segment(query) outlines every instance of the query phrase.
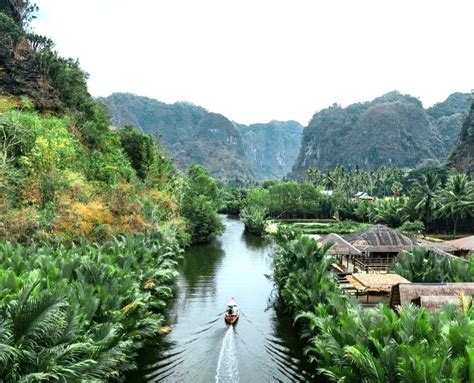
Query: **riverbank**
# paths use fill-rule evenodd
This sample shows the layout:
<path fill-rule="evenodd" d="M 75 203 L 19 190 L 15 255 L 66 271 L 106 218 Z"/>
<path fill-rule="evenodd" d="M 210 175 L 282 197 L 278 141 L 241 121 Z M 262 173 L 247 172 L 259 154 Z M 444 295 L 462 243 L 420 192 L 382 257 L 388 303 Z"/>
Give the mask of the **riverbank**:
<path fill-rule="evenodd" d="M 157 235 L 152 237 L 124 237 L 99 245 L 55 245 L 41 244 L 26 246 L 0 241 L 0 280 L 1 300 L 0 305 L 1 329 L 0 346 L 5 350 L 0 365 L 0 375 L 4 382 L 15 382 L 36 377 L 46 380 L 58 380 L 68 382 L 79 382 L 85 379 L 103 382 L 118 378 L 135 367 L 135 352 L 151 340 L 158 339 L 160 330 L 165 324 L 164 312 L 172 295 L 172 288 L 176 275 L 177 260 L 181 251 L 161 236 Z"/>
<path fill-rule="evenodd" d="M 139 357 L 139 370 L 128 375 L 127 382 L 134 383 L 159 380 L 167 382 L 184 381 L 206 382 L 213 381 L 225 381 L 226 376 L 242 382 L 252 382 L 283 381 L 288 382 L 311 381 L 308 364 L 302 351 L 304 346 L 293 326 L 293 319 L 275 306 L 273 284 L 265 275 L 271 273 L 273 260 L 273 244 L 260 238 L 244 233 L 244 226 L 240 220 L 224 217 L 225 232 L 210 244 L 193 246 L 185 252 L 183 259 L 180 263 L 177 281 L 177 294 L 169 315 L 169 322 L 173 329 L 172 333 L 165 338 L 162 344 L 143 350 Z M 224 307 L 231 296 L 236 298 L 242 313 L 231 337 L 223 318 Z"/>

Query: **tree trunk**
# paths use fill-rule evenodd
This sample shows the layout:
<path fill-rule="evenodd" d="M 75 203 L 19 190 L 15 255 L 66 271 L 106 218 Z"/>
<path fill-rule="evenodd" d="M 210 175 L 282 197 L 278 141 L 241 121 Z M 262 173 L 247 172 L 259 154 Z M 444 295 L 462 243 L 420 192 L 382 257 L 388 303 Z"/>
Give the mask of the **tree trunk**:
<path fill-rule="evenodd" d="M 453 236 L 453 238 L 454 240 L 456 236 L 456 232 L 458 219 L 456 216 L 454 224 Z"/>

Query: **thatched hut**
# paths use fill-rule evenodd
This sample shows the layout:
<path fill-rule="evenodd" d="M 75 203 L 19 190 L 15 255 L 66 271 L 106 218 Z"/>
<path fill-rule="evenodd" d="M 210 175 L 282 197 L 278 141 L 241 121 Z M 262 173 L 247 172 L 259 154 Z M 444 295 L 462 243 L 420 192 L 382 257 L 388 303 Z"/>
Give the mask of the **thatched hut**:
<path fill-rule="evenodd" d="M 437 309 L 446 303 L 454 303 L 459 302 L 459 295 L 462 294 L 469 296 L 474 295 L 474 283 L 400 283 L 392 287 L 390 297 L 390 307 L 397 309 L 405 303 L 415 303 L 432 311 Z"/>
<path fill-rule="evenodd" d="M 354 257 L 354 266 L 357 270 L 367 272 L 375 272 L 386 271 L 390 269 L 397 254 L 404 250 L 411 250 L 416 244 L 416 240 L 408 237 L 394 230 L 383 225 L 376 225 L 371 228 L 344 236 L 343 238 L 362 253 L 358 256 Z"/>
<path fill-rule="evenodd" d="M 386 297 L 390 294 L 393 286 L 399 284 L 409 284 L 410 282 L 400 275 L 393 273 L 376 274 L 360 273 L 355 273 L 345 277 L 348 283 L 350 290 L 355 292 L 355 296 L 365 295 L 367 304 L 369 301 L 369 297 L 375 295 L 381 297 L 385 296 Z"/>
<path fill-rule="evenodd" d="M 322 245 L 332 244 L 331 248 L 328 250 L 327 254 L 335 257 L 338 263 L 338 267 L 343 271 L 353 271 L 352 262 L 349 261 L 355 256 L 361 255 L 361 252 L 347 241 L 343 238 L 337 234 L 332 233 L 319 240 L 321 241 L 318 242 Z"/>
<path fill-rule="evenodd" d="M 471 254 L 474 254 L 474 235 L 470 236 L 461 238 L 454 240 L 444 242 L 443 244 L 450 247 L 454 249 L 453 253 L 457 256 L 461 257 L 466 258 Z"/>

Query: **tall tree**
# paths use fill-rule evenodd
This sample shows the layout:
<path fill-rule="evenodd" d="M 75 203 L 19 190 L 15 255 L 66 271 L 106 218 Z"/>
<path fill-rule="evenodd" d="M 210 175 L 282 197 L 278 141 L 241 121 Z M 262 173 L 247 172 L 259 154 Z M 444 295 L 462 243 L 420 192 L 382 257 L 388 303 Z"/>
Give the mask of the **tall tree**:
<path fill-rule="evenodd" d="M 445 191 L 444 189 L 436 200 L 439 202 L 438 215 L 449 218 L 454 219 L 453 234 L 453 239 L 456 235 L 456 232 L 458 220 L 474 216 L 474 182 L 470 180 L 468 176 L 464 174 L 458 174 L 449 178 Z"/>
<path fill-rule="evenodd" d="M 426 231 L 429 232 L 429 228 L 433 215 L 433 213 L 436 208 L 436 196 L 441 184 L 439 177 L 435 173 L 432 172 L 422 175 L 421 180 L 417 182 L 413 190 L 411 197 L 416 204 L 415 207 L 416 212 L 420 214 L 425 223 Z"/>

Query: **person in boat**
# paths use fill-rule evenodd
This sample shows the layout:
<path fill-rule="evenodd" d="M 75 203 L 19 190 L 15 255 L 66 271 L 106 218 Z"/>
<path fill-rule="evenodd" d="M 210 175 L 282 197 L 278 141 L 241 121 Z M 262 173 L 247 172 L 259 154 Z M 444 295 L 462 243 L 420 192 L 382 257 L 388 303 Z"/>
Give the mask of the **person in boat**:
<path fill-rule="evenodd" d="M 232 306 L 228 306 L 227 313 L 229 316 L 233 315 L 234 311 Z"/>

